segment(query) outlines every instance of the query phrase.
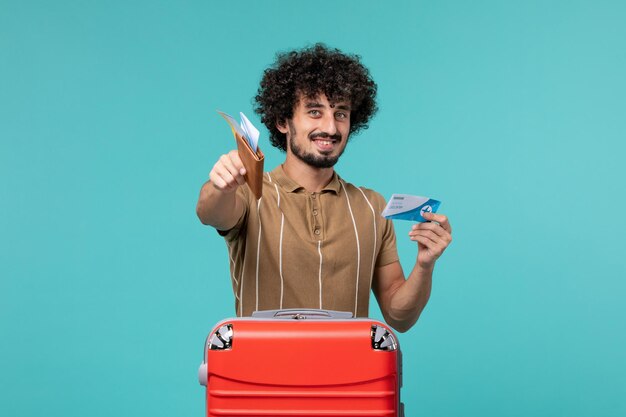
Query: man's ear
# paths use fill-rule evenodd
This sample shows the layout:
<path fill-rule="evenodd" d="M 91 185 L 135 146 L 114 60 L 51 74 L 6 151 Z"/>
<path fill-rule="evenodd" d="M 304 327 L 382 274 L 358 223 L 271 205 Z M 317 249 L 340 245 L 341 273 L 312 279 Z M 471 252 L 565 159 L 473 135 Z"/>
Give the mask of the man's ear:
<path fill-rule="evenodd" d="M 281 133 L 285 134 L 289 131 L 288 130 L 287 124 L 285 120 L 281 121 L 277 121 L 275 125 L 276 127 Z"/>

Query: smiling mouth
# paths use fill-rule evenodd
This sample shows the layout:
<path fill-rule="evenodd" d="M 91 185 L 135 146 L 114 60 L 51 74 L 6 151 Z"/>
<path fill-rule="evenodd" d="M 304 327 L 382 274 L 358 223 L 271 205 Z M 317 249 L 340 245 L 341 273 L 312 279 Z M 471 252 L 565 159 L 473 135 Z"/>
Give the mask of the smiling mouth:
<path fill-rule="evenodd" d="M 315 147 L 319 153 L 324 154 L 330 154 L 334 152 L 336 148 L 336 144 L 340 141 L 336 139 L 326 138 L 316 138 L 311 141 L 315 143 Z"/>
<path fill-rule="evenodd" d="M 337 142 L 337 140 L 333 139 L 313 139 L 313 141 L 319 144 L 329 146 L 327 145 L 331 145 Z"/>

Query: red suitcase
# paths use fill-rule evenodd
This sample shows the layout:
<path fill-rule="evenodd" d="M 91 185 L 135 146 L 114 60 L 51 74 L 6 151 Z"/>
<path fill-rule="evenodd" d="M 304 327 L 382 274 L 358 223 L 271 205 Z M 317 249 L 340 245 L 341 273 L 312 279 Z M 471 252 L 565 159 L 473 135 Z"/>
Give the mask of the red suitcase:
<path fill-rule="evenodd" d="M 343 416 L 403 416 L 403 406 L 399 399 L 402 379 L 401 356 L 396 336 L 385 324 L 371 319 L 354 319 L 350 313 L 317 310 L 277 310 L 254 313 L 250 318 L 232 318 L 218 323 L 207 338 L 204 351 L 204 360 L 199 369 L 199 382 L 206 387 L 206 417 L 223 416 L 292 416 L 305 417 L 322 416 L 326 417 Z"/>

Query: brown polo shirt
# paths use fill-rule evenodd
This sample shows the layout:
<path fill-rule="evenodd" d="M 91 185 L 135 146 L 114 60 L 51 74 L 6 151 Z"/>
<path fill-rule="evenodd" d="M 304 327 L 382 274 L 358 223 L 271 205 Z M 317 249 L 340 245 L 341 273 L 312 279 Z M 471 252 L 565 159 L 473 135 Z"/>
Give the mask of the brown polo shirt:
<path fill-rule="evenodd" d="M 237 316 L 248 316 L 257 310 L 296 308 L 318 308 L 352 312 L 355 316 L 364 317 L 368 315 L 371 282 L 375 268 L 389 264 L 398 260 L 393 223 L 380 216 L 386 204 L 384 198 L 373 190 L 354 186 L 344 181 L 335 173 L 331 181 L 321 192 L 310 193 L 286 176 L 282 165 L 270 172 L 264 174 L 262 199 L 256 200 L 247 185 L 240 187 L 237 192 L 244 202 L 244 212 L 235 227 L 223 234 L 229 249 L 231 278 L 236 301 Z"/>

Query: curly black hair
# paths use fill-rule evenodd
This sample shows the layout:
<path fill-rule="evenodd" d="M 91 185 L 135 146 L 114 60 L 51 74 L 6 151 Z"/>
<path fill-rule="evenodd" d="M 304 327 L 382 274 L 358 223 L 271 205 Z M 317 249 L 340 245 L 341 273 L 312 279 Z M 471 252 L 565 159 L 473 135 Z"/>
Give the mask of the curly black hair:
<path fill-rule="evenodd" d="M 350 126 L 350 135 L 368 127 L 368 122 L 378 109 L 376 103 L 377 85 L 372 79 L 368 70 L 360 61 L 360 56 L 346 54 L 337 49 L 330 48 L 320 43 L 303 49 L 277 54 L 276 61 L 273 66 L 265 70 L 259 89 L 255 98 L 255 110 L 269 131 L 272 145 L 286 152 L 286 136 L 275 127 L 277 122 L 284 123 L 293 117 L 293 110 L 301 95 L 312 98 L 324 93 L 330 102 L 349 101 L 351 105 Z"/>

